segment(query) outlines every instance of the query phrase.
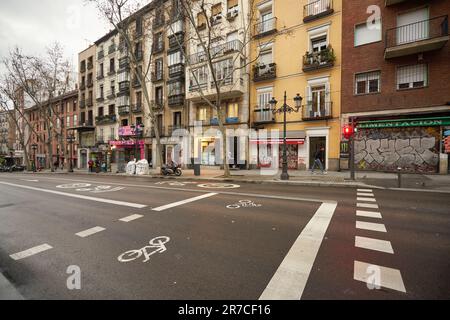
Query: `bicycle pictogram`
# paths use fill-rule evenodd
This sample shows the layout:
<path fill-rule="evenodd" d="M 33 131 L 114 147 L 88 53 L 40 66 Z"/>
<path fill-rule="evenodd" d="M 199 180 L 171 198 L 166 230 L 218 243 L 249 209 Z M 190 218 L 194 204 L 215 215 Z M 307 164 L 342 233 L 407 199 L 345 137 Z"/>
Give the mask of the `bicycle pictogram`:
<path fill-rule="evenodd" d="M 130 262 L 140 258 L 143 254 L 145 258 L 143 264 L 149 261 L 151 256 L 158 253 L 163 253 L 168 250 L 165 245 L 167 243 L 170 241 L 170 238 L 165 236 L 161 236 L 153 239 L 149 241 L 149 246 L 146 246 L 140 249 L 132 250 L 128 251 L 124 253 L 118 257 L 118 261 L 124 263 Z"/>
<path fill-rule="evenodd" d="M 227 206 L 228 209 L 235 209 L 246 208 L 255 207 L 259 207 L 263 206 L 261 204 L 257 204 L 250 200 L 240 200 L 239 202 L 234 204 L 230 205 Z"/>

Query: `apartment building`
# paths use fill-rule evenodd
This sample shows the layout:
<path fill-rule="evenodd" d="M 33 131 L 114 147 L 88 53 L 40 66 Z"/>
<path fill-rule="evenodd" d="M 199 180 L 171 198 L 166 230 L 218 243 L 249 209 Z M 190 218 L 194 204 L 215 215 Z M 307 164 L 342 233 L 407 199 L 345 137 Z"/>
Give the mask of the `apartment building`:
<path fill-rule="evenodd" d="M 218 116 L 216 111 L 208 102 L 215 104 L 217 92 L 216 84 L 220 87 L 221 97 L 221 109 L 225 111 L 225 125 L 228 130 L 233 130 L 237 133 L 241 130 L 245 131 L 249 130 L 249 72 L 250 32 L 249 23 L 251 25 L 249 1 L 225 0 L 205 0 L 204 13 L 198 1 L 192 1 L 192 11 L 197 25 L 188 24 L 188 38 L 192 40 L 187 45 L 187 51 L 189 55 L 186 73 L 186 97 L 189 108 L 189 127 L 192 132 L 195 123 L 202 123 L 203 133 L 200 143 L 201 163 L 206 166 L 214 166 L 222 164 L 220 150 L 217 143 Z M 230 136 L 227 142 L 229 146 L 229 160 L 231 166 L 245 168 L 248 161 L 247 152 L 247 145 L 236 136 Z M 200 39 L 202 39 L 209 50 L 207 55 Z M 211 69 L 208 62 L 208 53 L 211 58 L 213 68 Z M 195 31 L 199 30 L 199 37 Z M 216 79 L 214 82 L 213 71 Z"/>
<path fill-rule="evenodd" d="M 448 155 L 443 142 L 450 133 L 450 52 L 448 28 L 449 1 L 443 0 L 422 1 L 410 0 L 379 0 L 371 1 L 345 0 L 343 10 L 343 27 L 342 120 L 344 124 L 352 120 L 357 124 L 358 130 L 355 139 L 355 162 L 358 170 L 395 171 L 399 168 L 403 171 L 417 173 L 448 173 Z M 381 13 L 380 19 L 374 19 L 367 12 L 369 5 L 376 5 Z M 343 141 L 342 163 L 344 169 L 347 163 L 348 149 Z"/>
<path fill-rule="evenodd" d="M 0 157 L 10 156 L 10 153 L 13 149 L 14 144 L 15 140 L 15 125 L 13 120 L 11 117 L 11 111 L 1 111 L 0 114 Z"/>
<path fill-rule="evenodd" d="M 287 104 L 296 111 L 287 115 L 288 168 L 292 170 L 305 170 L 312 167 L 315 153 L 321 147 L 325 148 L 325 165 L 328 170 L 339 170 L 339 157 L 341 98 L 341 76 L 342 0 L 310 0 L 288 1 L 262 0 L 254 2 L 255 19 L 252 34 L 251 60 L 255 62 L 252 67 L 250 87 L 250 102 L 252 127 L 255 131 L 250 139 L 251 163 L 258 168 L 275 168 L 277 164 L 281 167 L 283 142 L 283 114 L 274 114 L 274 109 L 283 107 L 285 91 L 287 95 Z M 278 102 L 276 106 L 269 104 L 273 97 Z M 301 96 L 301 108 L 296 108 L 299 102 Z"/>
<path fill-rule="evenodd" d="M 78 90 L 74 90 L 54 98 L 41 106 L 35 106 L 26 109 L 24 114 L 26 119 L 27 127 L 26 133 L 27 149 L 30 161 L 35 162 L 37 168 L 50 168 L 50 166 L 57 164 L 61 167 L 68 168 L 70 163 L 71 158 L 75 168 L 78 162 L 78 143 L 76 139 L 71 146 L 67 139 L 69 135 L 74 135 L 77 139 L 77 135 L 73 128 L 78 125 Z M 49 127 L 53 128 L 51 132 L 51 138 L 52 158 L 50 158 L 50 154 L 47 143 L 49 135 Z"/>
<path fill-rule="evenodd" d="M 96 45 L 91 45 L 85 50 L 79 53 L 79 74 L 78 78 L 79 98 L 79 110 L 78 123 L 74 124 L 74 129 L 78 132 L 79 144 L 77 159 L 78 158 L 77 166 L 79 169 L 88 167 L 88 161 L 91 159 L 95 159 L 96 154 L 98 151 L 95 141 L 95 130 L 94 115 L 96 102 L 94 96 L 96 92 L 96 88 L 95 84 L 96 80 L 96 65 L 95 61 L 96 53 Z"/>

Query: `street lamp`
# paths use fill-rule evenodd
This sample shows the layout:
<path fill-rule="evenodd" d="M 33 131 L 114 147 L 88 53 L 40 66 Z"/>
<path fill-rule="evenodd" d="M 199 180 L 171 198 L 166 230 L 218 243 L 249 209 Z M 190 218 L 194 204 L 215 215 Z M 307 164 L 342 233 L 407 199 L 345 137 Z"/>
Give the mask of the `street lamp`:
<path fill-rule="evenodd" d="M 70 147 L 70 165 L 69 172 L 72 173 L 74 172 L 73 167 L 73 144 L 75 141 L 75 136 L 73 134 L 69 134 L 67 137 L 67 142 L 69 143 Z"/>
<path fill-rule="evenodd" d="M 36 157 L 36 151 L 38 147 L 38 145 L 36 144 L 32 144 L 31 147 L 33 151 L 33 172 L 34 172 L 38 171 L 36 169 L 36 162 L 37 164 Z"/>
<path fill-rule="evenodd" d="M 284 114 L 284 129 L 283 150 L 283 154 L 282 171 L 281 180 L 289 180 L 288 168 L 287 153 L 287 113 L 299 112 L 303 98 L 299 94 L 293 99 L 295 103 L 295 108 L 290 107 L 287 103 L 287 94 L 285 90 L 284 98 L 284 102 L 283 106 L 277 109 L 276 106 L 278 102 L 273 97 L 269 102 L 270 106 L 271 105 L 273 114 Z"/>

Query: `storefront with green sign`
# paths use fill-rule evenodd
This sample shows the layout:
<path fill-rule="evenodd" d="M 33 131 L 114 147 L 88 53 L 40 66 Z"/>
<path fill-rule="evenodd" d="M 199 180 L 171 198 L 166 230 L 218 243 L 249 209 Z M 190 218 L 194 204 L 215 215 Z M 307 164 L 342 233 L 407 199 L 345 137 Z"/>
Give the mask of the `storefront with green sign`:
<path fill-rule="evenodd" d="M 444 128 L 450 126 L 450 116 L 443 117 L 431 117 L 391 119 L 385 120 L 358 121 L 355 137 L 355 160 L 358 170 L 369 170 L 385 172 L 394 172 L 401 168 L 403 172 L 419 173 L 423 174 L 430 173 L 438 173 L 439 169 L 440 155 L 444 152 L 443 145 L 444 138 L 443 136 Z"/>

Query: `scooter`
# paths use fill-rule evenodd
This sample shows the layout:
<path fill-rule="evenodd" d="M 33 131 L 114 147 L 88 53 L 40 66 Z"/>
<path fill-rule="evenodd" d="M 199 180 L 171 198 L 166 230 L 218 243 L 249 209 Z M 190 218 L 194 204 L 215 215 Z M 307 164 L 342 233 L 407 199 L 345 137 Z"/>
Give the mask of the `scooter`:
<path fill-rule="evenodd" d="M 167 165 L 163 165 L 161 170 L 163 175 L 167 176 L 172 175 L 178 176 L 178 177 L 182 175 L 182 172 L 181 167 L 179 164 L 175 164 L 172 166 L 170 166 L 166 164 Z"/>

